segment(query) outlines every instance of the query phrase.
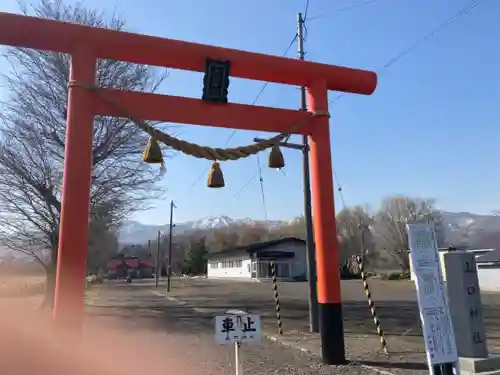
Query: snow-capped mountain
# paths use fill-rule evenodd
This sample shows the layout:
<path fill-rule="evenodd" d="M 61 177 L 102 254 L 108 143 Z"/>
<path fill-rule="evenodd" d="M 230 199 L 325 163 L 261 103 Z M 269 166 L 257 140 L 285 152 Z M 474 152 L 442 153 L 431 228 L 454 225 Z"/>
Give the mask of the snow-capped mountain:
<path fill-rule="evenodd" d="M 238 224 L 251 224 L 252 220 L 248 218 L 238 219 L 233 219 L 227 216 L 210 216 L 195 221 L 185 222 L 187 223 L 176 224 L 176 228 L 179 227 L 184 227 L 184 230 L 195 229 L 216 229 Z"/>
<path fill-rule="evenodd" d="M 445 231 L 446 241 L 452 244 L 465 243 L 473 247 L 483 247 L 500 246 L 500 216 L 492 215 L 480 215 L 467 212 L 460 212 L 456 213 L 450 212 L 443 212 L 442 214 Z"/>
<path fill-rule="evenodd" d="M 263 224 L 271 228 L 282 225 L 286 222 L 276 221 L 270 221 L 264 222 L 248 218 L 234 219 L 227 216 L 210 216 L 198 220 L 179 223 L 175 223 L 175 228 L 173 232 L 178 233 L 182 233 L 190 231 L 203 230 L 211 230 L 228 227 L 236 225 L 252 225 Z M 158 231 L 164 233 L 168 233 L 169 229 L 169 224 L 159 225 L 147 225 L 134 221 L 127 221 L 121 226 L 119 237 L 119 242 L 123 244 L 139 243 L 143 243 L 156 238 Z"/>

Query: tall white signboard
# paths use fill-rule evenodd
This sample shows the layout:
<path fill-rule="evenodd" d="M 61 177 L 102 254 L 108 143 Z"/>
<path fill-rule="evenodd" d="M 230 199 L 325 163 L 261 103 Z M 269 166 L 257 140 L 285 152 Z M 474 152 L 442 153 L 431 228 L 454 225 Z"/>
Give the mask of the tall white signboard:
<path fill-rule="evenodd" d="M 458 355 L 446 293 L 443 280 L 435 231 L 433 225 L 429 224 L 407 224 L 410 253 L 410 257 L 415 275 L 415 281 L 418 301 L 429 366 L 432 372 L 433 366 L 458 362 Z"/>

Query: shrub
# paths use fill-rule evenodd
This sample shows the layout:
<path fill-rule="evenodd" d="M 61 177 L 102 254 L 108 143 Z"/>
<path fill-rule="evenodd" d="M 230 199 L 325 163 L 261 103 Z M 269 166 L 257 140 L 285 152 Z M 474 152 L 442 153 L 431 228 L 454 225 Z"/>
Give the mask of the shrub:
<path fill-rule="evenodd" d="M 400 272 L 394 272 L 384 273 L 380 274 L 380 278 L 383 280 L 402 280 L 409 279 L 410 277 L 410 272 L 408 271 L 402 271 Z"/>

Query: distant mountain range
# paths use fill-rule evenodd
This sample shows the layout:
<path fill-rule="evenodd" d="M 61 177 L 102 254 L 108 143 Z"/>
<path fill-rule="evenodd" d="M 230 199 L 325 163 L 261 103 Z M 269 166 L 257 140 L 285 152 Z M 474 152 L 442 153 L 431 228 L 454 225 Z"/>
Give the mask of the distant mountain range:
<path fill-rule="evenodd" d="M 500 216 L 488 215 L 481 215 L 464 212 L 442 212 L 445 241 L 449 244 L 468 244 L 469 246 L 480 247 L 487 243 L 491 243 L 497 233 L 500 246 Z M 234 219 L 227 216 L 211 216 L 202 219 L 180 223 L 175 223 L 174 233 L 182 233 L 199 230 L 210 230 L 227 227 L 234 225 L 243 224 L 252 225 L 263 224 L 271 228 L 275 228 L 290 222 L 288 221 L 259 221 L 248 218 L 238 219 Z M 156 238 L 158 230 L 164 233 L 168 233 L 169 229 L 168 224 L 162 225 L 148 225 L 140 223 L 136 221 L 126 221 L 121 228 L 118 241 L 122 244 L 140 244 Z"/>
<path fill-rule="evenodd" d="M 500 247 L 500 216 L 492 215 L 481 215 L 464 212 L 443 212 L 442 214 L 445 231 L 445 239 L 448 244 L 465 244 L 471 247 L 478 248 L 485 248 Z"/>
<path fill-rule="evenodd" d="M 474 214 L 466 212 L 442 212 L 445 244 L 464 245 L 476 248 L 485 248 L 500 247 L 500 216 Z M 253 225 L 262 224 L 274 229 L 291 221 L 261 221 L 248 218 L 234 219 L 227 216 L 211 216 L 202 219 L 179 223 L 175 223 L 174 234 L 201 230 L 210 231 L 215 229 L 228 227 L 233 225 L 242 224 Z M 144 244 L 149 240 L 156 240 L 157 232 L 168 233 L 169 225 L 148 225 L 133 221 L 126 221 L 122 226 L 119 233 L 119 245 Z M 0 246 L 0 259 L 17 258 L 26 258 L 20 253 L 10 251 Z"/>
<path fill-rule="evenodd" d="M 287 221 L 261 221 L 248 218 L 234 219 L 227 216 L 210 216 L 198 220 L 179 223 L 175 223 L 175 227 L 172 233 L 183 233 L 192 231 L 205 230 L 209 231 L 215 229 L 224 228 L 236 225 L 257 225 L 262 224 L 270 228 L 278 227 L 287 223 Z M 147 241 L 156 239 L 157 232 L 169 233 L 169 224 L 159 225 L 148 225 L 140 223 L 136 221 L 126 221 L 120 229 L 119 236 L 119 244 L 137 244 L 146 243 Z"/>

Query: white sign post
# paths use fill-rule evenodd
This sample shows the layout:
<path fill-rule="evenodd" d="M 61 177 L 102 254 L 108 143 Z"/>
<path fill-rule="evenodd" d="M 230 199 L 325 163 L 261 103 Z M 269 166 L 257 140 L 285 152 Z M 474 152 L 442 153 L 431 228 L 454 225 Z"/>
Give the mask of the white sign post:
<path fill-rule="evenodd" d="M 458 362 L 458 355 L 446 293 L 443 280 L 435 231 L 433 225 L 429 224 L 407 224 L 410 253 L 410 257 L 415 275 L 415 282 L 420 313 L 430 373 L 434 375 L 451 375 L 454 365 L 456 375 L 459 375 Z"/>
<path fill-rule="evenodd" d="M 235 353 L 235 375 L 242 375 L 241 366 L 240 354 L 239 350 L 242 343 L 253 343 L 260 342 L 261 338 L 261 324 L 259 315 L 248 314 L 244 311 L 240 310 L 228 310 L 224 316 L 216 316 L 215 321 L 215 339 L 218 344 L 225 345 L 234 345 Z"/>

